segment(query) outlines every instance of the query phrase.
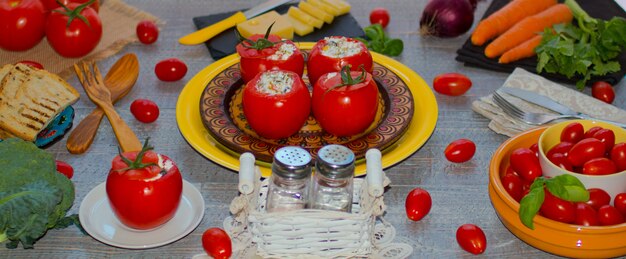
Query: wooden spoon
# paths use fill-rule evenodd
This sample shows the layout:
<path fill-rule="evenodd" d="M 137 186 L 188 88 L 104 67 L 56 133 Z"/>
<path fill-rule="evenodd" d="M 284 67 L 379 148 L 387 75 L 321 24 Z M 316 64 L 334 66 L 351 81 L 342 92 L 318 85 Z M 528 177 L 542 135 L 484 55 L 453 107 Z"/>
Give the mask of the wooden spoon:
<path fill-rule="evenodd" d="M 120 58 L 110 69 L 104 79 L 105 86 L 110 90 L 112 103 L 115 103 L 127 94 L 133 87 L 139 75 L 139 64 L 135 54 L 129 53 Z M 73 154 L 83 154 L 90 146 L 94 139 L 101 121 L 104 116 L 103 110 L 98 106 L 80 122 L 69 135 L 66 146 L 69 152 Z"/>

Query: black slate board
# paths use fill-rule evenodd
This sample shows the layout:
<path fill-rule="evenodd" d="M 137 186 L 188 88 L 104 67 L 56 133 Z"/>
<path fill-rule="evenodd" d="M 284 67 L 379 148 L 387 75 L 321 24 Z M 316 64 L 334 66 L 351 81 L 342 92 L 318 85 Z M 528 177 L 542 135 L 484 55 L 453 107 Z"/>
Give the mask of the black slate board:
<path fill-rule="evenodd" d="M 510 73 L 517 67 L 536 73 L 537 57 L 528 58 L 508 64 L 498 64 L 497 58 L 493 59 L 487 58 L 484 54 L 484 50 L 487 44 L 480 46 L 476 46 L 472 44 L 469 38 L 459 50 L 458 49 L 456 60 L 462 62 L 466 65 L 479 67 L 491 70 Z M 608 20 L 615 16 L 626 17 L 626 12 L 613 0 L 577 0 L 580 6 L 592 17 Z M 623 51 L 618 58 L 621 67 L 620 71 L 602 76 L 593 77 L 588 83 L 589 85 L 597 81 L 606 81 L 611 84 L 617 84 L 626 74 L 626 51 Z M 484 19 L 507 4 L 510 0 L 494 0 L 486 11 L 482 19 Z M 563 75 L 544 73 L 539 74 L 544 77 L 552 80 L 574 84 L 579 78 L 568 79 Z"/>
<path fill-rule="evenodd" d="M 331 24 L 324 24 L 321 29 L 316 29 L 311 33 L 302 37 L 294 34 L 293 42 L 315 42 L 327 36 L 365 37 L 363 30 L 353 16 L 348 13 L 340 16 L 335 17 Z M 221 33 L 205 43 L 207 46 L 213 59 L 217 60 L 229 55 L 235 53 L 235 47 L 238 42 L 234 32 L 235 28 L 231 28 Z M 193 21 L 196 27 L 200 29 L 218 22 L 234 14 L 236 11 L 230 12 L 198 17 L 194 17 Z M 290 7 L 296 4 L 286 4 L 273 9 L 281 14 L 285 14 Z"/>

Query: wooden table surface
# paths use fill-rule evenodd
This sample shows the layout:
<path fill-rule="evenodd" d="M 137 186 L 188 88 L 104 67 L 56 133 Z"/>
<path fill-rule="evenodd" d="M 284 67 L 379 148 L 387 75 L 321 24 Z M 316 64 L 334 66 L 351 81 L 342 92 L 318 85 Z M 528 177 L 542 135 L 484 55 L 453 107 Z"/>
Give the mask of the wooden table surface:
<path fill-rule="evenodd" d="M 472 256 L 456 245 L 455 232 L 461 224 L 470 223 L 479 225 L 487 235 L 488 247 L 482 256 L 495 257 L 554 257 L 528 245 L 509 232 L 497 217 L 488 197 L 488 165 L 495 150 L 507 137 L 495 133 L 487 127 L 488 120 L 470 109 L 471 103 L 502 85 L 509 74 L 468 67 L 454 60 L 455 52 L 468 37 L 467 33 L 456 38 L 445 39 L 421 36 L 418 32 L 419 19 L 427 0 L 396 0 L 392 1 L 350 0 L 352 7 L 351 13 L 363 27 L 369 25 L 369 13 L 374 7 L 383 6 L 391 13 L 391 22 L 387 29 L 391 36 L 402 39 L 405 45 L 404 52 L 396 59 L 414 70 L 430 85 L 436 75 L 446 72 L 457 72 L 465 74 L 473 80 L 473 87 L 465 94 L 456 98 L 435 93 L 439 109 L 439 115 L 435 131 L 425 145 L 407 159 L 385 171 L 393 183 L 385 195 L 385 203 L 389 206 L 384 217 L 396 227 L 398 236 L 409 240 L 414 249 L 413 258 L 447 258 Z M 72 227 L 61 230 L 51 230 L 29 250 L 0 248 L 0 258 L 40 257 L 45 258 L 91 258 L 114 257 L 165 258 L 189 258 L 203 251 L 200 240 L 204 230 L 211 227 L 221 227 L 223 219 L 229 216 L 228 208 L 231 201 L 237 194 L 237 174 L 209 160 L 198 153 L 185 141 L 177 126 L 175 108 L 179 94 L 187 82 L 199 71 L 214 61 L 204 45 L 192 46 L 179 45 L 176 39 L 195 30 L 191 17 L 249 8 L 263 1 L 233 0 L 226 1 L 188 0 L 182 1 L 152 0 L 125 0 L 129 4 L 158 16 L 166 23 L 161 29 L 158 41 L 152 45 L 135 44 L 127 46 L 115 56 L 98 62 L 104 72 L 124 53 L 137 53 L 141 67 L 139 79 L 133 90 L 114 107 L 142 140 L 149 136 L 159 152 L 166 154 L 176 161 L 185 179 L 199 187 L 206 204 L 205 214 L 199 226 L 187 236 L 171 244 L 156 248 L 143 250 L 122 249 L 104 244 Z M 90 149 L 83 155 L 70 155 L 65 147 L 66 138 L 46 149 L 58 159 L 69 162 L 76 169 L 73 181 L 76 187 L 76 199 L 70 213 L 78 213 L 80 203 L 88 192 L 106 179 L 111 160 L 117 153 L 117 143 L 110 124 L 104 120 Z M 433 201 L 432 211 L 419 222 L 408 221 L 404 209 L 405 196 L 416 186 L 430 191 Z M 174 56 L 184 61 L 190 69 L 184 79 L 176 82 L 160 82 L 153 73 L 156 62 Z M 442 153 L 449 142 L 460 138 L 469 138 L 477 144 L 477 153 L 469 162 L 458 164 L 448 162 Z M 129 110 L 131 102 L 139 98 L 151 99 L 159 105 L 161 115 L 155 123 L 144 124 L 134 119 Z M 80 91 L 82 97 L 74 106 L 76 110 L 75 124 L 94 107 L 74 76 L 68 81 Z M 626 80 L 615 87 L 617 96 L 614 105 L 624 108 L 626 99 Z M 478 4 L 474 26 L 487 7 L 490 1 L 482 1 Z M 584 89 L 588 95 L 591 89 Z"/>

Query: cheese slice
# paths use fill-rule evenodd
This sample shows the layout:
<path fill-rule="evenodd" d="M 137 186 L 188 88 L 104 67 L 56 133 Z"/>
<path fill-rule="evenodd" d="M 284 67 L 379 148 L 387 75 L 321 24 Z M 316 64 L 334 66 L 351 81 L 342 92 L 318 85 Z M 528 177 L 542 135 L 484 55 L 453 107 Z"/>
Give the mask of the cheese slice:
<path fill-rule="evenodd" d="M 283 16 L 282 16 L 275 11 L 271 11 L 269 12 L 253 18 L 244 22 L 237 24 L 237 29 L 243 37 L 248 38 L 255 34 L 265 34 L 270 26 L 274 23 L 272 27 L 271 34 L 275 34 L 284 39 L 293 39 L 294 28 L 288 20 Z"/>
<path fill-rule="evenodd" d="M 316 18 L 306 13 L 297 7 L 291 6 L 288 11 L 288 13 L 290 16 L 299 20 L 306 24 L 308 24 L 316 28 L 320 29 L 324 23 L 323 21 Z"/>
<path fill-rule="evenodd" d="M 313 26 L 306 24 L 295 18 L 285 13 L 284 17 L 291 23 L 294 28 L 294 32 L 298 35 L 300 36 L 304 36 L 313 32 L 314 28 Z"/>
<path fill-rule="evenodd" d="M 319 19 L 322 20 L 328 24 L 332 23 L 334 16 L 333 16 L 319 8 L 307 2 L 302 1 L 298 5 L 300 9 L 314 17 Z"/>
<path fill-rule="evenodd" d="M 334 16 L 338 16 L 340 12 L 339 11 L 339 10 L 332 6 L 327 4 L 321 0 L 308 0 L 307 2 L 317 7 Z"/>
<path fill-rule="evenodd" d="M 349 12 L 351 8 L 350 4 L 342 0 L 320 0 L 323 2 L 335 8 L 339 11 L 339 15 L 345 14 Z"/>

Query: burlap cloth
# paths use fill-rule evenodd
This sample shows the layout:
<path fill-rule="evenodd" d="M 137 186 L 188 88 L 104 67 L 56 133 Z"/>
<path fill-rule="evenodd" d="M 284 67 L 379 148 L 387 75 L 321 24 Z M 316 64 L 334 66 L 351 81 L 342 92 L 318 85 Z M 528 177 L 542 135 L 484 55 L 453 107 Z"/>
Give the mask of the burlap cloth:
<path fill-rule="evenodd" d="M 54 51 L 45 38 L 36 46 L 26 51 L 18 52 L 5 51 L 0 49 L 0 65 L 10 64 L 25 60 L 30 60 L 38 62 L 42 64 L 46 70 L 57 74 L 66 79 L 74 74 L 70 69 L 74 63 L 82 60 L 91 61 L 97 61 L 111 56 L 118 52 L 126 45 L 133 42 L 139 42 L 136 33 L 136 24 L 143 20 L 151 20 L 159 24 L 163 24 L 156 16 L 128 5 L 120 0 L 103 0 L 99 13 L 102 22 L 103 32 L 102 38 L 97 46 L 92 52 L 85 56 L 78 58 L 66 58 L 61 56 Z"/>
<path fill-rule="evenodd" d="M 596 118 L 615 121 L 622 123 L 626 123 L 626 111 L 623 110 L 594 98 L 579 91 L 569 88 L 563 86 L 520 68 L 516 68 L 513 72 L 507 79 L 502 87 L 507 87 L 518 88 L 535 92 L 542 95 L 547 96 L 575 111 L 584 113 Z M 536 126 L 523 123 L 505 114 L 500 107 L 495 104 L 491 94 L 478 99 L 472 103 L 472 109 L 476 112 L 490 119 L 488 127 L 497 133 L 509 136 L 512 136 Z M 504 93 L 500 92 L 503 97 L 524 111 L 557 114 L 549 110 Z"/>

